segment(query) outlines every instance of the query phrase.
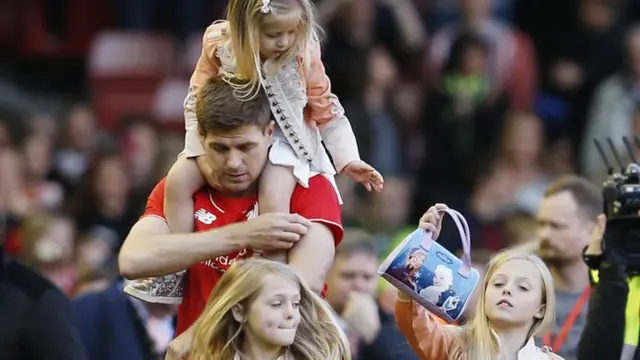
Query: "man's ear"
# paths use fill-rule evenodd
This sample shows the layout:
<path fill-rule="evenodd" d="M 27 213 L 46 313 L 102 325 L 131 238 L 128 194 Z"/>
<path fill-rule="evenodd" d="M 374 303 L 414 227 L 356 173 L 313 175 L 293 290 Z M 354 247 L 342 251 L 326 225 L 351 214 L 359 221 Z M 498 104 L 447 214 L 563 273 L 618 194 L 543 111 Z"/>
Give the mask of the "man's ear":
<path fill-rule="evenodd" d="M 243 305 L 237 304 L 232 307 L 231 311 L 234 318 L 238 323 L 242 324 L 244 321 L 244 315 L 245 317 Z"/>
<path fill-rule="evenodd" d="M 265 132 L 264 130 L 265 135 L 269 136 L 269 137 L 273 136 L 273 134 L 275 130 L 275 121 L 271 120 L 267 126 L 265 128 Z"/>

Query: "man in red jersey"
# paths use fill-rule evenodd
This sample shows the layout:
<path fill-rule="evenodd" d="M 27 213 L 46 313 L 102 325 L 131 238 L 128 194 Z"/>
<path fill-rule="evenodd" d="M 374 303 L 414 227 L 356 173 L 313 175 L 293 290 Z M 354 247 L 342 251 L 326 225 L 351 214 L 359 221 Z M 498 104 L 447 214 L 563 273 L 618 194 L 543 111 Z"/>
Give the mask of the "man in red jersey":
<path fill-rule="evenodd" d="M 165 275 L 188 269 L 188 273 L 183 300 L 178 312 L 177 335 L 188 329 L 202 312 L 211 291 L 226 269 L 235 261 L 252 255 L 253 250 L 289 250 L 289 264 L 305 278 L 315 291 L 322 291 L 325 277 L 332 263 L 336 244 L 341 240 L 343 232 L 341 224 L 339 203 L 336 192 L 330 182 L 322 175 L 311 177 L 308 189 L 297 185 L 291 200 L 291 214 L 268 214 L 257 216 L 257 180 L 265 165 L 274 127 L 268 101 L 262 91 L 255 99 L 240 102 L 233 97 L 233 87 L 220 80 L 213 79 L 201 90 L 197 106 L 197 117 L 206 154 L 203 158 L 211 167 L 213 174 L 205 174 L 210 184 L 219 184 L 223 190 L 206 187 L 194 194 L 195 234 L 171 234 L 165 219 L 163 210 L 165 181 L 161 181 L 149 196 L 145 213 L 132 229 L 122 247 L 119 257 L 120 272 L 129 280 Z"/>

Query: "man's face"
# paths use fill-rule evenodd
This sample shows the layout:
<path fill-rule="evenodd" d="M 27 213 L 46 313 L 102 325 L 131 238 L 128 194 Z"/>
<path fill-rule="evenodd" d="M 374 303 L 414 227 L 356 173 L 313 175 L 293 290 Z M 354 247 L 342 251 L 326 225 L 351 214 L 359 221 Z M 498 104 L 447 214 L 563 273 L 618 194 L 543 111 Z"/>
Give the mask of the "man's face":
<path fill-rule="evenodd" d="M 250 189 L 260 175 L 266 163 L 268 151 L 271 142 L 273 131 L 273 122 L 263 131 L 260 127 L 251 125 L 240 127 L 234 130 L 225 132 L 209 132 L 202 139 L 207 158 L 215 177 L 224 190 L 231 193 L 241 193 Z"/>
<path fill-rule="evenodd" d="M 375 295 L 377 284 L 377 276 L 378 260 L 373 254 L 363 253 L 357 253 L 350 256 L 345 255 L 336 257 L 333 266 L 328 275 L 326 280 L 328 289 L 327 300 L 334 310 L 341 313 L 344 308 L 351 292 L 365 293 Z"/>
<path fill-rule="evenodd" d="M 583 248 L 589 244 L 595 222 L 587 220 L 579 210 L 578 205 L 571 194 L 567 190 L 548 197 L 543 200 L 537 217 L 538 227 L 538 236 L 540 243 L 540 256 L 546 260 L 564 262 L 575 261 L 581 261 L 581 253 Z"/>

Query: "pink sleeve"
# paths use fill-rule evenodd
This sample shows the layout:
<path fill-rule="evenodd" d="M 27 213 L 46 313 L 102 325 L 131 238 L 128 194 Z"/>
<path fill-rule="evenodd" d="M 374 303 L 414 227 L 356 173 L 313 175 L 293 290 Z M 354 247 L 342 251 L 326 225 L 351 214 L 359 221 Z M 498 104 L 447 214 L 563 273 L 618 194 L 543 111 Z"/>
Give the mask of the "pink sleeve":
<path fill-rule="evenodd" d="M 316 44 L 312 51 L 307 79 L 307 87 L 308 105 L 306 111 L 306 117 L 317 124 L 322 138 L 334 161 L 336 167 L 339 172 L 349 163 L 360 158 L 356 139 L 350 124 L 345 115 L 344 109 L 336 95 L 331 92 L 331 84 L 321 59 L 320 45 Z"/>
<path fill-rule="evenodd" d="M 203 37 L 202 46 L 202 52 L 191 78 L 188 93 L 184 103 L 185 128 L 186 132 L 185 139 L 185 156 L 189 158 L 200 156 L 206 154 L 201 144 L 196 114 L 196 103 L 198 92 L 210 79 L 218 74 L 218 66 L 215 53 L 219 42 L 226 30 L 227 22 L 222 22 L 213 24 L 207 28 Z"/>
<path fill-rule="evenodd" d="M 405 337 L 407 341 L 416 354 L 422 359 L 435 360 L 447 360 L 448 352 L 455 339 L 451 331 L 448 331 L 447 326 L 431 314 L 424 308 L 418 304 L 412 301 L 406 301 L 398 299 L 396 302 L 395 311 L 396 322 L 400 331 Z"/>

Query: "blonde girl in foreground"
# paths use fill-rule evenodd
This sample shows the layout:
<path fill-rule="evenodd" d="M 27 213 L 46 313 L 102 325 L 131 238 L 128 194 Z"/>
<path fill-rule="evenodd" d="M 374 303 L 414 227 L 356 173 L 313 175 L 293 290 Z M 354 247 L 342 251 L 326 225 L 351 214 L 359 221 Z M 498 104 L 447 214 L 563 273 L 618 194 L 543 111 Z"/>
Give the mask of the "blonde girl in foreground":
<path fill-rule="evenodd" d="M 286 265 L 267 260 L 250 259 L 234 263 L 222 277 L 210 296 L 206 308 L 194 325 L 194 335 L 191 345 L 189 360 L 254 360 L 258 359 L 289 360 L 350 360 L 350 353 L 346 337 L 340 329 L 329 307 L 319 296 L 312 292 L 302 278 Z"/>
<path fill-rule="evenodd" d="M 540 258 L 530 253 L 513 249 L 500 252 L 491 260 L 485 277 L 476 310 L 476 315 L 464 326 L 444 325 L 417 303 L 412 302 L 404 293 L 398 292 L 395 313 L 398 326 L 410 345 L 421 358 L 432 360 L 510 360 L 562 359 L 547 348 L 543 349 L 534 345 L 534 338 L 547 332 L 553 323 L 554 317 L 555 298 L 551 274 Z M 435 239 L 440 231 L 442 216 L 437 210 L 447 207 L 441 203 L 429 208 L 420 221 L 420 227 L 432 232 Z"/>

